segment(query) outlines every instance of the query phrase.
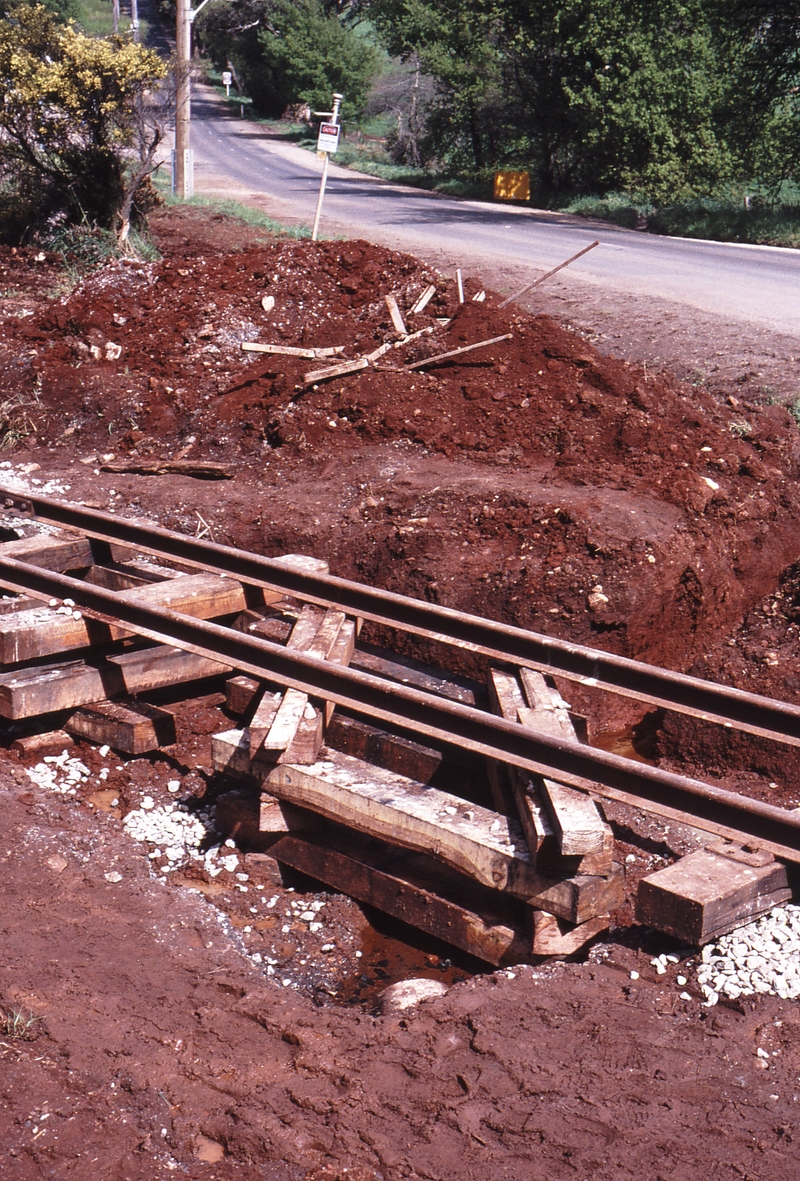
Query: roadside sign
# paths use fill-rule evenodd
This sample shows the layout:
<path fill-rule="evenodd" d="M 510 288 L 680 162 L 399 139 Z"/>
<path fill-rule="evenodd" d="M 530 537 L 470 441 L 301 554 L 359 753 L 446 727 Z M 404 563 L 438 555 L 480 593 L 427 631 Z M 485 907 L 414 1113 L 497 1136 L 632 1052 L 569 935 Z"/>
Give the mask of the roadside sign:
<path fill-rule="evenodd" d="M 230 95 L 230 87 L 232 83 L 232 72 L 228 71 L 224 71 L 222 74 L 222 82 L 226 89 L 226 95 Z"/>
<path fill-rule="evenodd" d="M 322 123 L 320 126 L 317 147 L 318 151 L 330 153 L 334 153 L 338 150 L 340 128 L 338 124 L 332 123 Z"/>
<path fill-rule="evenodd" d="M 530 197 L 530 177 L 528 172 L 518 171 L 499 171 L 494 174 L 494 199 L 499 200 L 509 200 L 528 201 Z"/>

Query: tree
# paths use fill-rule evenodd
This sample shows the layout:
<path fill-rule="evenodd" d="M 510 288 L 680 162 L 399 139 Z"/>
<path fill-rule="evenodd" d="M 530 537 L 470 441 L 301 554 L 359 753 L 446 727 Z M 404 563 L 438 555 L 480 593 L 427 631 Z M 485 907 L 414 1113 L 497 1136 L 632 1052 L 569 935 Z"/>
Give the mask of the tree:
<path fill-rule="evenodd" d="M 435 82 L 435 94 L 428 108 L 424 155 L 446 169 L 487 176 L 496 167 L 529 168 L 541 198 L 619 188 L 663 202 L 714 193 L 747 176 L 798 164 L 800 146 L 795 91 L 800 55 L 800 0 L 661 0 L 470 0 L 370 0 L 369 12 L 389 52 L 421 67 Z"/>
<path fill-rule="evenodd" d="M 0 113 L 0 172 L 2 211 L 6 234 L 25 235 L 51 221 L 82 222 L 115 229 L 124 240 L 136 207 L 136 195 L 146 177 L 156 168 L 155 155 L 164 133 L 163 119 L 154 118 L 149 93 L 166 75 L 168 66 L 154 53 L 120 38 L 93 39 L 82 34 L 70 23 L 63 25 L 41 5 L 16 7 L 0 23 L 0 83 L 4 92 Z"/>
<path fill-rule="evenodd" d="M 333 91 L 345 94 L 344 115 L 361 111 L 380 63 L 376 49 L 365 36 L 354 5 L 330 0 L 232 0 L 212 7 L 198 22 L 198 39 L 220 69 L 233 66 L 239 83 L 261 111 L 272 116 L 281 116 L 287 107 L 301 103 L 324 110 L 329 108 Z"/>

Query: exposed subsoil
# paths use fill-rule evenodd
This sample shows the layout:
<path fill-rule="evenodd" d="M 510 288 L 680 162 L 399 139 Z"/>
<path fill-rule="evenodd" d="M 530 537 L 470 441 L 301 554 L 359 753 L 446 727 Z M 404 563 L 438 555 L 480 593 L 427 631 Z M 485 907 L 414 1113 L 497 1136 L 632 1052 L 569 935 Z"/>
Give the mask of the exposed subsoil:
<path fill-rule="evenodd" d="M 70 289 L 56 258 L 0 252 L 0 371 L 10 474 L 56 494 L 270 554 L 301 551 L 327 559 L 333 572 L 790 700 L 796 700 L 800 434 L 790 413 L 747 387 L 708 389 L 609 355 L 549 317 L 501 308 L 494 293 L 459 306 L 453 283 L 416 259 L 362 243 L 259 242 L 251 229 L 187 208 L 154 218 L 162 261 L 115 263 Z M 36 1015 L 29 1039 L 0 1038 L 3 1097 L 0 1178 L 258 1178 L 367 1181 L 377 1178 L 677 1177 L 690 1170 L 712 1178 L 793 1178 L 800 1020 L 794 1004 L 764 997 L 705 1010 L 692 980 L 692 952 L 631 925 L 630 903 L 586 961 L 487 974 L 305 880 L 280 879 L 271 860 L 241 851 L 236 872 L 161 875 L 119 822 L 145 795 L 194 807 L 219 788 L 210 773 L 210 734 L 231 725 L 213 685 L 201 700 L 176 702 L 179 745 L 151 759 L 105 758 L 84 743 L 74 749 L 92 774 L 77 797 L 67 800 L 33 784 L 13 752 L 0 753 L 5 842 L 0 1002 Z M 791 755 L 744 739 L 725 745 L 697 728 L 653 718 L 661 758 L 784 805 L 797 804 Z M 410 330 L 434 329 L 363 372 L 305 386 L 303 376 L 332 362 L 243 353 L 243 340 L 345 349 L 332 361 L 349 360 L 396 339 L 383 295 L 395 294 Z M 694 846 L 695 834 L 609 806 L 632 887 L 642 874 Z M 376 1014 L 376 996 L 391 980 L 427 974 L 451 988 L 403 1019 Z M 102 471 L 158 457 L 227 463 L 228 482 Z M 563 683 L 572 706 L 588 711 L 596 741 L 642 718 L 630 705 L 593 700 Z M 512 339 L 418 371 L 404 364 L 509 332 Z M 322 905 L 322 931 L 313 935 L 292 897 Z M 649 959 L 673 949 L 681 962 L 659 977 Z M 429 282 L 438 292 L 421 315 L 408 310 Z"/>

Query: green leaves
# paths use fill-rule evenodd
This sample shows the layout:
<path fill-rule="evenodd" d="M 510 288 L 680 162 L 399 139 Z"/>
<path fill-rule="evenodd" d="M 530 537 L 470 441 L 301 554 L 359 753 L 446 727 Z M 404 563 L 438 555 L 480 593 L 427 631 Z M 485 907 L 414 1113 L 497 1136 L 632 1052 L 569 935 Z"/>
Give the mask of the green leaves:
<path fill-rule="evenodd" d="M 86 37 L 71 24 L 63 25 L 43 7 L 19 6 L 0 22 L 0 79 L 4 100 L 0 109 L 0 177 L 4 180 L 5 219 L 21 216 L 35 223 L 57 216 L 71 220 L 89 220 L 109 227 L 125 198 L 126 178 L 144 133 L 143 95 L 165 77 L 168 67 L 151 51 L 117 38 L 97 39 Z"/>
<path fill-rule="evenodd" d="M 329 110 L 333 91 L 345 94 L 344 118 L 362 110 L 373 78 L 380 70 L 379 54 L 369 35 L 369 26 L 357 20 L 353 5 L 328 3 L 323 0 L 238 0 L 234 3 L 215 5 L 198 21 L 197 36 L 220 69 L 232 61 L 239 80 L 259 108 L 268 115 L 281 116 L 288 106 L 305 103 L 314 109 Z"/>
<path fill-rule="evenodd" d="M 797 166 L 800 147 L 795 90 L 800 59 L 800 0 L 760 4 L 752 0 L 566 0 L 370 0 L 369 12 L 389 52 L 418 63 L 435 81 L 435 95 L 427 110 L 426 158 L 446 170 L 487 174 L 501 167 L 530 169 L 541 200 L 561 194 L 618 190 L 642 194 L 659 203 L 714 193 L 757 174 L 778 179 Z"/>

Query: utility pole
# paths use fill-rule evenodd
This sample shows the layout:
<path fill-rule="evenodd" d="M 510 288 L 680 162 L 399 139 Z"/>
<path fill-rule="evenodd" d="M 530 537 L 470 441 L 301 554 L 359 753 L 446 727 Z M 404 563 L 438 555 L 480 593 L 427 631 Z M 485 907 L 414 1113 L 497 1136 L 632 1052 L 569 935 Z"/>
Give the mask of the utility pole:
<path fill-rule="evenodd" d="M 338 118 L 343 95 L 338 93 L 333 93 L 332 112 L 314 112 L 314 114 L 331 119 L 329 123 L 321 125 L 318 141 L 318 149 L 324 152 L 324 162 L 312 233 L 312 241 L 317 241 L 320 218 L 327 180 L 330 157 L 338 148 L 339 135 Z"/>
<path fill-rule="evenodd" d="M 192 53 L 191 36 L 192 22 L 210 0 L 202 0 L 197 9 L 191 10 L 191 0 L 176 0 L 176 56 L 175 79 L 176 104 L 175 123 L 175 144 L 172 191 L 186 201 L 193 196 L 193 161 L 190 143 L 191 108 L 191 57 Z"/>

